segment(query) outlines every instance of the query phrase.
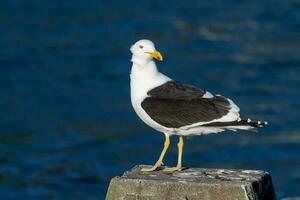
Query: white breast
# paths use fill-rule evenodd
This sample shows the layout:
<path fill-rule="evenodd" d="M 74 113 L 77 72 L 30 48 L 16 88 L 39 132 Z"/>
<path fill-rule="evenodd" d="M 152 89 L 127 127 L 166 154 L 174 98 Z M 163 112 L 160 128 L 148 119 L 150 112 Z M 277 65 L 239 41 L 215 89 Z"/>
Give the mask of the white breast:
<path fill-rule="evenodd" d="M 141 106 L 142 101 L 148 96 L 147 94 L 150 90 L 167 82 L 171 80 L 171 79 L 157 71 L 155 64 L 153 65 L 154 61 L 153 63 L 149 63 L 149 65 L 141 67 L 141 66 L 134 64 L 133 64 L 130 77 L 131 79 L 130 83 L 131 91 L 131 102 L 134 109 L 137 114 L 146 124 L 155 129 L 158 131 L 166 133 L 166 132 L 171 135 L 172 129 L 164 127 L 159 124 L 150 118 L 150 117 L 144 110 Z"/>

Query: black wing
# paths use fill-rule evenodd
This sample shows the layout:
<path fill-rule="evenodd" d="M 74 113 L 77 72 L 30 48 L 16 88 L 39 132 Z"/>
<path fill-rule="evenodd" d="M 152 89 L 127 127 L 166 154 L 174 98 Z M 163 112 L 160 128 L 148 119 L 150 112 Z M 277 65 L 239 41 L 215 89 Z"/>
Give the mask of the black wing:
<path fill-rule="evenodd" d="M 158 123 L 166 127 L 173 128 L 178 128 L 184 126 L 193 124 L 199 122 L 208 122 L 220 118 L 228 113 L 231 108 L 231 104 L 225 97 L 219 96 L 214 96 L 211 98 L 203 98 L 203 95 L 207 92 L 205 91 L 190 85 L 179 83 L 174 81 L 170 81 L 160 86 L 155 88 L 148 92 L 149 97 L 145 98 L 142 103 L 142 107 L 151 118 Z"/>

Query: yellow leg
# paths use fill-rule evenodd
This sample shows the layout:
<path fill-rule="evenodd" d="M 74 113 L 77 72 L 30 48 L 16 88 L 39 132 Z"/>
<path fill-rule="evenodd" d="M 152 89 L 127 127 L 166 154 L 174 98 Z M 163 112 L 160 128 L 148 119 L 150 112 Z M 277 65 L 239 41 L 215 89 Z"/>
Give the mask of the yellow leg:
<path fill-rule="evenodd" d="M 141 171 L 145 172 L 149 172 L 154 171 L 159 167 L 162 165 L 163 165 L 163 159 L 166 152 L 170 144 L 170 140 L 169 135 L 165 134 L 165 140 L 164 147 L 159 158 L 153 167 L 147 168 L 142 168 Z"/>
<path fill-rule="evenodd" d="M 178 157 L 177 166 L 175 167 L 166 168 L 162 171 L 170 173 L 177 171 L 180 171 L 182 167 L 182 152 L 184 144 L 184 141 L 182 136 L 180 136 L 178 144 Z"/>

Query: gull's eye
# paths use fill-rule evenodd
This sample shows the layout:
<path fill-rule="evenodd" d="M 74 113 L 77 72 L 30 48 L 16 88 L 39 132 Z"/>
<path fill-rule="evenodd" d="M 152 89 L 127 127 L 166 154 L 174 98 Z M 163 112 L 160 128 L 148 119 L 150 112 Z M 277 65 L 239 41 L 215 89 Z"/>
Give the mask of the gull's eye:
<path fill-rule="evenodd" d="M 143 45 L 139 45 L 139 48 L 143 49 L 145 47 Z"/>

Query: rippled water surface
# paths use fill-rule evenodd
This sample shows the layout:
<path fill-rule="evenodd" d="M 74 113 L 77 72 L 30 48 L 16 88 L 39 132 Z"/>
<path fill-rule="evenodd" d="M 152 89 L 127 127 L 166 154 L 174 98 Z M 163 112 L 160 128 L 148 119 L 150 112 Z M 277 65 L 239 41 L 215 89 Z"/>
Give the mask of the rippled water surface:
<path fill-rule="evenodd" d="M 270 125 L 257 133 L 233 133 L 229 132 L 187 139 L 184 152 L 184 165 L 195 167 L 259 169 L 271 172 L 278 198 L 300 195 L 300 91 L 300 2 L 295 0 L 275 1 L 248 0 L 244 1 L 231 0 L 225 1 L 149 1 L 58 1 L 12 0 L 1 2 L 0 11 L 0 199 L 103 199 L 110 179 L 137 164 L 145 163 L 150 164 L 155 161 L 162 147 L 163 136 L 143 124 L 137 117 L 131 107 L 129 95 L 130 45 L 138 39 L 147 38 L 153 40 L 166 59 L 158 65 L 162 72 L 177 80 L 190 83 L 230 97 L 242 108 L 242 114 L 268 120 Z M 172 145 L 165 163 L 172 166 L 176 161 L 176 146 Z M 172 138 L 175 144 L 177 138 Z"/>

